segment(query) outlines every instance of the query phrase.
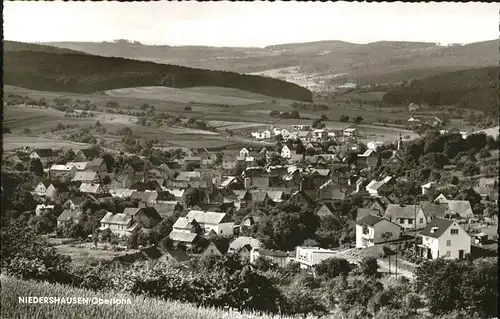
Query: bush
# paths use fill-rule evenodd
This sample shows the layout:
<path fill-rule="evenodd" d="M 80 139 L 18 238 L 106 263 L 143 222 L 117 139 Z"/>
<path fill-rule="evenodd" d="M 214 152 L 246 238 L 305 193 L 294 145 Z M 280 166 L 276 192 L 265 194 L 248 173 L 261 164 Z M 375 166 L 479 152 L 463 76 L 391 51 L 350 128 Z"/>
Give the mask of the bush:
<path fill-rule="evenodd" d="M 380 275 L 378 271 L 379 266 L 376 258 L 372 257 L 364 257 L 360 263 L 359 265 L 359 269 L 362 274 L 367 277 L 377 277 Z"/>

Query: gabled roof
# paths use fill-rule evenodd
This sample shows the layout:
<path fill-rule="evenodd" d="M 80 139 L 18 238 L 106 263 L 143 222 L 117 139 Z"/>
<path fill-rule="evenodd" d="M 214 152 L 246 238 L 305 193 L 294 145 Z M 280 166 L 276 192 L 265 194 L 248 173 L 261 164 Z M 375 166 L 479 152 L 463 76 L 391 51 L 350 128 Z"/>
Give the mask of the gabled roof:
<path fill-rule="evenodd" d="M 415 218 L 415 217 L 418 213 L 420 209 L 420 205 L 412 205 L 392 204 L 388 204 L 383 217 L 388 219 L 391 220 L 397 218 Z"/>
<path fill-rule="evenodd" d="M 216 225 L 222 223 L 229 222 L 226 213 L 211 212 L 207 211 L 202 211 L 192 210 L 190 211 L 189 211 L 186 217 L 190 219 L 195 219 L 198 223 L 203 224 L 209 224 Z"/>
<path fill-rule="evenodd" d="M 151 260 L 155 260 L 161 257 L 162 256 L 162 252 L 155 246 L 151 246 L 151 247 L 144 248 L 140 250 L 140 253 L 147 259 Z"/>
<path fill-rule="evenodd" d="M 244 198 L 249 194 L 248 190 L 234 190 L 233 192 L 237 197 L 240 200 L 246 199 Z"/>
<path fill-rule="evenodd" d="M 120 225 L 129 225 L 132 220 L 132 219 L 129 215 L 125 214 L 113 214 L 112 212 L 108 212 L 101 220 L 100 222 L 102 223 L 106 223 Z"/>
<path fill-rule="evenodd" d="M 50 184 L 52 186 L 60 192 L 69 192 L 69 189 L 67 185 L 61 182 L 55 181 Z"/>
<path fill-rule="evenodd" d="M 333 213 L 335 210 L 333 206 L 333 204 L 329 203 L 325 203 L 319 207 L 321 208 L 316 211 L 319 212 L 324 207 L 326 207 L 330 213 Z M 324 216 L 328 216 L 328 214 L 319 214 L 317 215 Z"/>
<path fill-rule="evenodd" d="M 50 149 L 36 149 L 32 152 L 36 152 L 40 158 L 44 158 L 53 157 L 57 156 L 57 154 L 54 150 Z"/>
<path fill-rule="evenodd" d="M 432 238 L 437 238 L 441 237 L 444 233 L 454 222 L 454 221 L 449 219 L 445 219 L 437 217 L 432 220 L 419 234 L 423 236 L 434 237 Z"/>
<path fill-rule="evenodd" d="M 181 249 L 176 249 L 169 248 L 165 249 L 165 254 L 167 254 L 177 262 L 181 263 L 182 262 L 188 261 L 190 259 L 188 255 Z"/>
<path fill-rule="evenodd" d="M 79 188 L 80 192 L 85 193 L 90 193 L 94 194 L 98 193 L 103 190 L 102 189 L 100 185 L 101 184 L 83 183 L 82 183 Z"/>
<path fill-rule="evenodd" d="M 384 220 L 390 222 L 390 221 L 382 217 L 377 216 L 373 215 L 369 215 L 361 219 L 356 222 L 358 225 L 365 226 L 371 226 L 371 227 Z M 399 226 L 397 227 L 401 227 L 398 225 L 393 223 L 393 224 Z"/>
<path fill-rule="evenodd" d="M 194 233 L 181 232 L 172 230 L 174 231 L 172 231 L 170 232 L 169 237 L 171 240 L 181 242 L 189 243 L 193 243 L 198 236 L 198 234 Z"/>
<path fill-rule="evenodd" d="M 179 217 L 176 221 L 172 227 L 173 228 L 185 229 L 189 228 L 194 225 L 195 225 L 196 221 L 197 220 L 192 220 L 188 218 L 184 217 Z"/>
<path fill-rule="evenodd" d="M 81 149 L 79 152 L 83 153 L 86 157 L 90 157 L 94 158 L 99 156 L 99 150 L 97 149 L 91 148 L 93 149 Z"/>
<path fill-rule="evenodd" d="M 97 173 L 96 172 L 88 171 L 77 171 L 75 174 L 75 175 L 72 180 L 73 181 L 81 181 L 85 182 L 86 181 L 90 181 L 99 180 L 99 177 Z"/>
<path fill-rule="evenodd" d="M 230 243 L 229 250 L 236 251 L 240 250 L 242 248 L 247 245 L 248 245 L 252 248 L 260 248 L 261 244 L 261 243 L 258 239 L 251 237 L 244 236 L 240 236 L 235 239 Z"/>
<path fill-rule="evenodd" d="M 250 191 L 252 200 L 254 202 L 262 202 L 267 198 L 269 197 L 267 193 L 268 192 L 262 191 Z"/>
<path fill-rule="evenodd" d="M 420 201 L 420 206 L 425 216 L 434 218 L 435 217 L 443 218 L 447 214 L 449 214 L 449 208 L 447 204 L 445 203 L 434 203 L 427 201 L 422 201 L 421 203 Z"/>
<path fill-rule="evenodd" d="M 130 196 L 130 197 L 133 201 L 134 199 L 137 200 L 142 201 L 140 202 L 152 203 L 156 202 L 156 197 L 157 199 L 158 193 L 156 192 L 146 192 L 134 191 Z"/>
<path fill-rule="evenodd" d="M 372 215 L 378 216 L 378 212 L 377 211 L 370 208 L 359 208 L 358 207 L 357 212 L 356 220 L 360 220 L 367 216 Z"/>
<path fill-rule="evenodd" d="M 79 205 L 83 203 L 87 198 L 84 196 L 74 196 L 70 198 L 66 201 L 67 204 L 70 200 L 74 205 Z"/>
<path fill-rule="evenodd" d="M 67 209 L 66 211 L 65 209 L 57 219 L 57 221 L 65 222 L 71 219 L 77 219 L 81 218 L 83 212 L 82 211 L 78 209 L 72 210 Z"/>
<path fill-rule="evenodd" d="M 450 212 L 456 214 L 463 216 L 461 217 L 467 217 L 464 215 L 468 215 L 472 214 L 472 209 L 469 201 L 461 200 L 448 200 L 447 202 Z"/>

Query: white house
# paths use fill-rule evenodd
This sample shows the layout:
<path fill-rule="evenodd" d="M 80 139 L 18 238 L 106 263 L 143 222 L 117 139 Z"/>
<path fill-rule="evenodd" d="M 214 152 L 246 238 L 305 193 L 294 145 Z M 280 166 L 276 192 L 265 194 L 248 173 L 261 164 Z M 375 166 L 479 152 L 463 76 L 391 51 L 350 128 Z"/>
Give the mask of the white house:
<path fill-rule="evenodd" d="M 298 246 L 296 249 L 296 256 L 295 260 L 299 263 L 302 269 L 310 269 L 324 260 L 330 258 L 335 257 L 338 251 L 316 247 L 307 247 Z"/>
<path fill-rule="evenodd" d="M 245 147 L 241 149 L 239 153 L 239 157 L 244 159 L 245 158 L 250 156 L 250 150 L 247 148 Z"/>
<path fill-rule="evenodd" d="M 404 230 L 415 229 L 415 227 L 418 229 L 424 228 L 426 225 L 426 218 L 424 213 L 419 205 L 388 204 L 383 217 L 401 226 Z"/>
<path fill-rule="evenodd" d="M 115 214 L 108 212 L 100 221 L 101 225 L 100 230 L 110 229 L 112 233 L 120 237 L 125 237 L 130 235 L 133 231 L 139 227 L 139 223 L 134 221 L 130 215 L 121 213 Z"/>
<path fill-rule="evenodd" d="M 284 145 L 281 150 L 281 157 L 286 159 L 293 158 L 291 157 L 297 155 L 295 147 L 287 145 Z"/>
<path fill-rule="evenodd" d="M 275 136 L 280 135 L 284 138 L 287 138 L 289 136 L 290 132 L 290 131 L 285 128 L 273 128 L 273 135 Z"/>
<path fill-rule="evenodd" d="M 351 137 L 355 136 L 356 132 L 356 128 L 347 128 L 343 130 L 343 136 L 346 137 Z"/>
<path fill-rule="evenodd" d="M 261 131 L 253 132 L 252 131 L 251 136 L 257 139 L 270 139 L 271 137 L 271 131 L 269 130 L 259 130 Z"/>
<path fill-rule="evenodd" d="M 447 259 L 463 259 L 471 250 L 471 238 L 467 233 L 456 221 L 448 219 L 444 219 L 436 217 L 419 234 L 422 238 L 422 244 L 418 245 L 419 249 L 419 253 L 421 257 L 429 259 L 436 259 L 441 257 Z"/>
<path fill-rule="evenodd" d="M 204 211 L 190 210 L 186 217 L 190 220 L 196 220 L 201 227 L 205 229 L 205 233 L 208 233 L 212 231 L 219 235 L 233 235 L 234 224 L 231 220 L 228 215 L 224 213 Z"/>
<path fill-rule="evenodd" d="M 379 195 L 379 190 L 382 186 L 387 184 L 392 181 L 392 177 L 390 176 L 386 176 L 383 180 L 379 181 L 375 180 L 372 180 L 365 188 L 365 189 L 370 195 L 371 196 L 378 197 Z"/>
<path fill-rule="evenodd" d="M 257 248 L 250 250 L 250 263 L 255 263 L 257 259 L 262 258 L 263 258 L 267 259 L 276 264 L 280 267 L 282 268 L 286 266 L 290 260 L 290 259 L 287 252 L 282 251 L 270 250 L 260 248 Z"/>
<path fill-rule="evenodd" d="M 310 125 L 293 125 L 293 129 L 304 131 L 309 131 L 310 129 Z"/>
<path fill-rule="evenodd" d="M 369 215 L 361 219 L 356 222 L 356 247 L 361 248 L 373 246 L 376 244 L 398 239 L 401 233 L 401 227 L 393 222 L 381 217 L 373 215 Z"/>
<path fill-rule="evenodd" d="M 36 206 L 35 213 L 38 217 L 39 216 L 45 211 L 43 210 L 53 210 L 55 206 L 53 205 L 49 205 L 41 204 Z"/>

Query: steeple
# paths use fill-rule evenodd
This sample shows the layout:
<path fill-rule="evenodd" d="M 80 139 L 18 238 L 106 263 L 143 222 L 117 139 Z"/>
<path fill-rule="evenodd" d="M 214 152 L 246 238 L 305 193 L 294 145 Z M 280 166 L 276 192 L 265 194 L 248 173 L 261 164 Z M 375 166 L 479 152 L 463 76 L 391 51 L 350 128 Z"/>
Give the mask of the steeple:
<path fill-rule="evenodd" d="M 399 138 L 397 146 L 397 150 L 399 151 L 402 145 L 402 136 L 400 132 L 399 137 Z"/>

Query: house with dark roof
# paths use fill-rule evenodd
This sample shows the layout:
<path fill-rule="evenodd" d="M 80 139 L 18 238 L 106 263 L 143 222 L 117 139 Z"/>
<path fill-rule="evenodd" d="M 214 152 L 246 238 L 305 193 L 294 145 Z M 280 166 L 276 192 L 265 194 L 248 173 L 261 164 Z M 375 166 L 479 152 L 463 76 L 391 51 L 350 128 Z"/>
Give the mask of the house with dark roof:
<path fill-rule="evenodd" d="M 57 152 L 52 149 L 35 149 L 30 153 L 29 158 L 32 159 L 39 159 L 45 167 L 48 163 L 50 163 L 56 161 L 58 156 Z"/>
<path fill-rule="evenodd" d="M 291 204 L 295 204 L 301 206 L 306 206 L 310 205 L 314 203 L 310 196 L 308 195 L 303 191 L 298 191 L 294 192 L 286 202 L 286 203 Z"/>
<path fill-rule="evenodd" d="M 399 225 L 405 230 L 414 229 L 420 229 L 426 227 L 426 217 L 419 205 L 388 204 L 383 217 L 389 220 L 394 222 Z"/>
<path fill-rule="evenodd" d="M 74 209 L 81 208 L 83 203 L 90 198 L 83 196 L 74 196 L 70 198 L 63 204 L 63 207 L 65 207 L 70 209 Z"/>
<path fill-rule="evenodd" d="M 435 203 L 427 201 L 421 201 L 420 203 L 420 207 L 426 218 L 427 222 L 429 222 L 433 219 L 437 217 L 439 218 L 443 218 L 447 219 L 451 217 L 451 216 L 448 205 L 445 203 Z"/>
<path fill-rule="evenodd" d="M 209 256 L 220 256 L 224 255 L 227 251 L 229 247 L 228 246 L 218 242 L 210 241 L 208 245 L 200 254 L 200 256 L 204 257 Z"/>
<path fill-rule="evenodd" d="M 382 217 L 377 216 L 373 215 L 369 215 L 357 221 L 356 222 L 356 247 L 361 248 L 373 246 L 376 244 L 399 239 L 400 237 L 402 228 L 398 225 Z"/>
<path fill-rule="evenodd" d="M 83 162 L 90 161 L 94 159 L 99 157 L 99 150 L 96 148 L 92 148 L 90 149 L 80 149 L 75 155 L 74 161 L 77 162 Z"/>
<path fill-rule="evenodd" d="M 145 182 L 139 181 L 138 181 L 132 184 L 130 188 L 141 192 L 148 191 L 160 191 L 162 190 L 162 186 L 155 180 L 149 180 Z"/>
<path fill-rule="evenodd" d="M 170 248 L 166 248 L 163 253 L 161 257 L 158 258 L 158 261 L 162 262 L 166 262 L 183 265 L 188 264 L 190 260 L 189 256 L 187 255 L 185 251 L 179 248 L 177 249 Z"/>
<path fill-rule="evenodd" d="M 49 180 L 45 180 L 38 182 L 34 187 L 34 191 L 33 193 L 38 196 L 46 196 L 46 194 L 47 188 L 53 183 Z"/>
<path fill-rule="evenodd" d="M 259 221 L 261 217 L 259 216 L 255 216 L 249 215 L 244 217 L 240 224 L 240 228 L 243 227 L 252 227 L 256 225 Z"/>
<path fill-rule="evenodd" d="M 50 199 L 55 200 L 57 196 L 58 196 L 65 193 L 69 193 L 69 189 L 67 184 L 55 181 L 50 184 L 50 185 L 46 190 L 46 194 L 45 196 Z"/>
<path fill-rule="evenodd" d="M 471 236 L 454 220 L 436 217 L 418 234 L 422 239 L 422 243 L 418 245 L 418 253 L 422 258 L 431 259 L 443 258 L 446 259 L 464 259 L 471 251 Z"/>
<path fill-rule="evenodd" d="M 156 210 L 152 207 L 132 208 L 128 207 L 125 208 L 123 213 L 132 218 L 133 222 L 137 223 L 143 228 L 149 229 L 153 228 L 160 223 L 162 219 Z"/>
<path fill-rule="evenodd" d="M 65 209 L 57 219 L 57 227 L 59 227 L 63 226 L 66 222 L 71 221 L 74 223 L 79 223 L 82 217 L 83 213 L 81 209 Z"/>

